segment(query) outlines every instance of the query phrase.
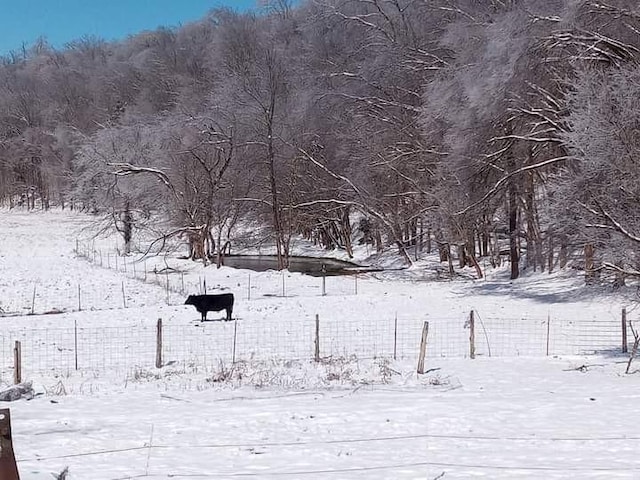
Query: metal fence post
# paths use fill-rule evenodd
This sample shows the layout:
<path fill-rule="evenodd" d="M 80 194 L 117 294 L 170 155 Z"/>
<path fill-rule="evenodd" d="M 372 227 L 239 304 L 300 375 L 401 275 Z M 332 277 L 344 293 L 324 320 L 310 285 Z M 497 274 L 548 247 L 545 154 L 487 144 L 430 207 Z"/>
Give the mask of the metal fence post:
<path fill-rule="evenodd" d="M 397 341 L 398 323 L 397 312 L 396 312 L 394 320 L 394 337 L 393 356 L 394 360 L 397 360 Z"/>
<path fill-rule="evenodd" d="M 319 316 L 320 315 L 316 314 L 315 319 L 315 349 L 314 356 L 315 362 L 320 362 L 320 327 Z"/>
<path fill-rule="evenodd" d="M 473 359 L 475 358 L 475 317 L 474 312 L 475 311 L 471 310 L 469 319 L 470 333 L 469 339 L 470 343 L 469 345 L 470 349 L 470 358 Z"/>
<path fill-rule="evenodd" d="M 76 372 L 78 369 L 78 335 L 77 324 L 77 320 L 74 320 L 74 347 L 75 367 Z"/>
<path fill-rule="evenodd" d="M 622 333 L 622 353 L 628 353 L 627 327 L 627 314 L 626 307 L 622 309 L 621 323 Z"/>

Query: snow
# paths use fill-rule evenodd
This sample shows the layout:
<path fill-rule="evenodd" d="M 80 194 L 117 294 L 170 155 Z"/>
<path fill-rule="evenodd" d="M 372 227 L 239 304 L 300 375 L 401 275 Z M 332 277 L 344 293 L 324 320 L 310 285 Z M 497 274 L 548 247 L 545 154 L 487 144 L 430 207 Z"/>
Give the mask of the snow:
<path fill-rule="evenodd" d="M 82 249 L 87 242 L 89 217 L 67 212 L 4 211 L 0 212 L 0 296 L 4 317 L 0 318 L 0 380 L 7 385 L 13 381 L 13 340 L 22 340 L 24 378 L 33 382 L 39 396 L 2 405 L 11 409 L 14 447 L 22 480 L 50 479 L 68 466 L 68 479 L 266 478 L 341 479 L 515 479 L 640 479 L 639 437 L 634 428 L 638 420 L 639 374 L 625 375 L 627 357 L 619 354 L 620 311 L 625 305 L 634 320 L 633 299 L 603 288 L 584 287 L 579 277 L 572 273 L 528 274 L 516 282 L 508 281 L 505 270 L 491 270 L 486 280 L 432 281 L 435 262 L 428 259 L 401 273 L 359 276 L 356 293 L 354 277 L 326 278 L 326 296 L 321 294 L 321 279 L 288 272 L 256 272 L 203 266 L 175 258 L 147 258 L 147 282 L 140 261 L 134 278 L 130 256 L 127 271 L 105 268 L 106 251 L 116 247 L 114 238 L 96 240 L 94 263 L 75 254 L 76 237 Z M 206 279 L 208 290 L 219 288 L 236 293 L 235 322 L 215 321 L 200 325 L 194 308 L 181 305 L 186 293 L 198 293 Z M 425 320 L 430 327 L 424 376 L 415 374 L 420 337 Z M 165 367 L 154 368 L 157 318 L 163 318 Z M 476 359 L 469 358 L 469 311 L 476 311 Z M 322 362 L 313 362 L 315 317 L 319 315 Z M 165 276 L 150 273 L 166 266 L 172 266 L 168 306 Z"/>

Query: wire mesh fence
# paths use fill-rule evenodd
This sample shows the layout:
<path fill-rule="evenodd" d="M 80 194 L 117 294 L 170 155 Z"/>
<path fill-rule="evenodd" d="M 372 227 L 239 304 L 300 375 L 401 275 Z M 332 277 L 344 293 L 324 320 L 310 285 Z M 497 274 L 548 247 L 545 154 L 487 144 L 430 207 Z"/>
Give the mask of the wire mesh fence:
<path fill-rule="evenodd" d="M 78 242 L 76 255 L 98 267 L 95 275 L 78 277 L 71 275 L 60 278 L 44 278 L 28 283 L 23 282 L 7 283 L 0 286 L 0 316 L 19 316 L 24 315 L 131 308 L 162 304 L 171 305 L 182 305 L 187 294 L 204 294 L 233 288 L 237 298 L 252 300 L 267 297 L 283 297 L 337 295 L 355 295 L 358 290 L 358 276 L 320 278 L 287 272 L 249 272 L 223 285 L 204 275 L 191 275 L 165 264 L 162 259 L 154 258 L 148 260 L 141 256 L 120 256 L 117 251 L 97 250 L 89 243 Z"/>
<path fill-rule="evenodd" d="M 332 357 L 389 358 L 418 361 L 424 320 L 412 318 L 369 319 L 323 318 L 299 320 L 284 319 L 253 322 L 248 320 L 216 321 L 193 324 L 140 325 L 124 327 L 75 326 L 71 328 L 19 329 L 0 331 L 0 371 L 3 377 L 12 376 L 19 360 L 23 375 L 38 374 L 70 375 L 76 372 L 130 372 L 137 369 L 153 369 L 160 358 L 161 365 L 178 366 L 187 370 L 207 370 L 223 363 L 257 360 L 309 360 Z M 565 320 L 551 317 L 543 318 L 514 319 L 491 317 L 483 318 L 476 314 L 473 322 L 468 318 L 430 318 L 425 357 L 531 356 L 615 353 L 621 350 L 621 323 L 605 320 Z M 16 359 L 16 341 L 20 342 L 21 359 Z"/>
<path fill-rule="evenodd" d="M 96 266 L 117 272 L 126 277 L 161 286 L 166 292 L 167 303 L 171 303 L 174 294 L 196 293 L 203 294 L 228 287 L 219 284 L 204 275 L 193 276 L 170 266 L 164 257 L 146 257 L 141 254 L 122 255 L 116 250 L 98 249 L 93 242 L 84 242 L 78 241 L 76 254 Z M 249 300 L 263 297 L 313 296 L 339 294 L 344 295 L 358 295 L 358 288 L 362 289 L 358 274 L 318 277 L 304 275 L 283 270 L 283 271 L 248 272 L 244 278 L 235 278 L 233 286 L 240 298 Z M 293 276 L 298 277 L 292 282 Z"/>

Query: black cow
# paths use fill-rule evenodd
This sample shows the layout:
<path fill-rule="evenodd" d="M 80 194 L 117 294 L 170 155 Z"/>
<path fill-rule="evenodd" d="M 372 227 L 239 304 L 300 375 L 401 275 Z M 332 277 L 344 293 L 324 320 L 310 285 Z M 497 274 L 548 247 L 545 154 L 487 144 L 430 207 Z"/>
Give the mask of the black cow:
<path fill-rule="evenodd" d="M 207 295 L 189 295 L 185 303 L 188 305 L 194 305 L 197 311 L 201 313 L 201 321 L 206 321 L 207 311 L 216 311 L 226 310 L 227 320 L 231 320 L 232 310 L 233 310 L 234 296 L 232 293 L 223 293 L 225 294 Z"/>

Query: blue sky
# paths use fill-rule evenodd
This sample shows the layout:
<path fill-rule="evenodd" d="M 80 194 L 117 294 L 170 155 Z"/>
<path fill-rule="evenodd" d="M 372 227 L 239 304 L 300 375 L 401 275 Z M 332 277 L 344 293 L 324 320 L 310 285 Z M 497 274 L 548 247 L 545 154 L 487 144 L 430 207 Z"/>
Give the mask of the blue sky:
<path fill-rule="evenodd" d="M 0 56 L 12 50 L 20 51 L 23 42 L 30 46 L 39 36 L 46 37 L 50 44 L 57 48 L 63 47 L 65 43 L 86 35 L 91 35 L 110 40 L 120 39 L 143 30 L 152 30 L 159 26 L 175 26 L 199 19 L 216 6 L 226 6 L 240 10 L 256 7 L 256 0 L 0 0 Z"/>

